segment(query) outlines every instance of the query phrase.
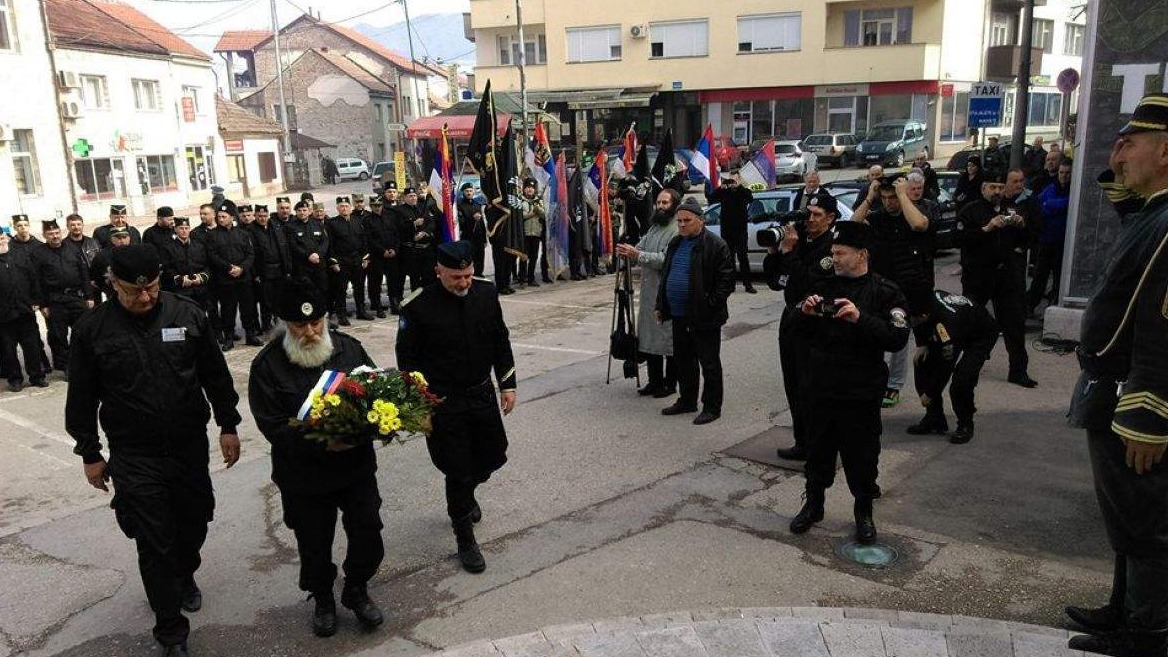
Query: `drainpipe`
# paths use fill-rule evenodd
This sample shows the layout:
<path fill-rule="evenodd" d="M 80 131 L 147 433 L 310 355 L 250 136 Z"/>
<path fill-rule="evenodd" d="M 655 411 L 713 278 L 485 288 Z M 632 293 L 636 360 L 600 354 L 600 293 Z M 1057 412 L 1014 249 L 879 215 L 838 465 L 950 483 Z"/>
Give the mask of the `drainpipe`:
<path fill-rule="evenodd" d="M 55 55 L 55 46 L 50 32 L 46 4 L 43 2 L 39 3 L 47 51 L 53 76 L 52 84 L 54 89 L 54 96 L 56 103 L 56 114 L 58 118 L 58 127 L 66 165 L 66 178 L 68 182 L 71 211 L 74 213 L 78 212 L 76 184 L 72 170 L 73 154 L 68 142 L 67 133 L 60 110 L 61 104 L 64 99 L 56 79 L 58 70 Z"/>

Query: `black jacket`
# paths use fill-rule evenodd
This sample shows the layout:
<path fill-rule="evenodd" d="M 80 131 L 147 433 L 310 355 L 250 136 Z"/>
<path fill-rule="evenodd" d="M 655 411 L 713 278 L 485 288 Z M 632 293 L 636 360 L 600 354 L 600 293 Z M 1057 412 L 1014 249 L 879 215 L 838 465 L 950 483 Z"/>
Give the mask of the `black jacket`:
<path fill-rule="evenodd" d="M 383 206 L 379 214 L 371 214 L 366 222 L 366 235 L 371 256 L 384 258 L 386 251 L 393 250 L 396 257 L 396 252 L 400 247 L 400 241 L 397 222 L 397 214 L 393 211 L 392 206 Z"/>
<path fill-rule="evenodd" d="M 285 231 L 274 222 L 270 222 L 266 227 L 261 225 L 257 220 L 247 227 L 251 234 L 255 255 L 254 271 L 257 278 L 268 281 L 279 280 L 287 274 L 287 265 L 289 258 Z"/>
<path fill-rule="evenodd" d="M 935 212 L 936 205 L 929 201 L 922 199 L 917 208 L 929 218 L 930 225 L 926 231 L 914 231 L 903 214 L 892 215 L 885 207 L 870 214 L 867 219 L 874 231 L 874 245 L 872 249 L 871 270 L 894 282 L 908 298 L 913 314 L 924 309 L 928 303 L 927 295 L 932 291 L 932 237 L 939 213 Z"/>
<path fill-rule="evenodd" d="M 392 211 L 396 217 L 399 237 L 401 245 L 408 248 L 420 249 L 431 248 L 435 241 L 434 237 L 437 227 L 437 223 L 432 215 L 427 211 L 422 201 L 417 205 L 411 205 L 407 203 L 400 203 L 393 206 Z M 415 241 L 415 235 L 420 232 L 426 234 L 420 241 Z M 421 227 L 415 226 L 415 221 L 420 218 L 424 221 Z"/>
<path fill-rule="evenodd" d="M 238 398 L 231 375 L 204 311 L 191 300 L 162 291 L 156 307 L 142 319 L 129 314 L 117 300 L 108 301 L 82 316 L 73 327 L 67 400 L 65 409 L 66 431 L 78 442 L 74 450 L 87 464 L 100 460 L 99 419 L 113 455 L 169 456 L 193 463 L 208 463 L 206 428 L 213 407 L 215 421 L 223 432 L 234 432 L 241 419 L 236 409 Z"/>
<path fill-rule="evenodd" d="M 693 248 L 690 265 L 690 290 L 691 300 L 687 321 L 695 329 L 716 329 L 728 321 L 728 297 L 735 289 L 735 275 L 733 255 L 727 243 L 707 229 L 702 229 Z M 676 251 L 684 238 L 678 234 L 670 243 L 667 249 L 658 292 L 656 309 L 664 321 L 672 319 L 667 298 L 666 288 Z"/>
<path fill-rule="evenodd" d="M 706 197 L 710 203 L 721 203 L 720 213 L 721 233 L 727 241 L 745 240 L 749 206 L 753 200 L 753 193 L 741 185 L 737 185 L 732 188 L 728 186 L 721 186 Z"/>
<path fill-rule="evenodd" d="M 208 255 L 213 282 L 217 285 L 230 285 L 238 281 L 250 281 L 253 271 L 255 258 L 251 236 L 247 229 L 238 227 L 227 229 L 220 226 L 208 234 Z M 232 266 L 239 266 L 243 271 L 239 277 L 230 276 L 229 271 Z"/>
<path fill-rule="evenodd" d="M 983 198 L 981 187 L 985 176 L 980 172 L 971 179 L 967 172 L 963 172 L 958 179 L 953 198 L 956 206 L 959 210 L 969 203 L 973 203 Z"/>
<path fill-rule="evenodd" d="M 994 320 L 984 305 L 977 304 L 965 297 L 936 289 L 931 296 L 928 319 L 913 329 L 916 345 L 926 347 L 937 352 L 940 357 L 951 362 L 963 351 L 969 349 L 979 349 L 988 357 L 999 335 L 999 330 Z"/>
<path fill-rule="evenodd" d="M 171 241 L 166 247 L 162 255 L 162 289 L 179 294 L 192 295 L 205 288 L 210 280 L 209 262 L 206 248 L 204 244 L 191 238 L 185 244 L 177 239 Z M 194 288 L 182 288 L 182 279 L 187 276 L 198 276 L 202 281 L 202 285 Z"/>
<path fill-rule="evenodd" d="M 373 362 L 359 341 L 349 336 L 334 331 L 330 333 L 334 346 L 333 354 L 323 366 L 309 369 L 292 363 L 282 345 L 282 334 L 278 333 L 257 355 L 251 365 L 249 385 L 249 404 L 259 430 L 272 445 L 272 480 L 285 492 L 293 491 L 304 494 L 326 494 L 376 471 L 376 460 L 372 441 L 348 450 L 336 452 L 327 452 L 325 443 L 305 438 L 305 429 L 289 427 L 289 420 L 294 418 L 325 369 L 347 372 L 361 365 L 373 366 Z"/>
<path fill-rule="evenodd" d="M 982 197 L 960 209 L 958 216 L 956 242 L 960 248 L 963 276 L 990 272 L 1020 266 L 1029 237 L 1025 226 L 1009 226 L 987 232 L 982 230 L 994 217 L 1007 211 L 1008 206 L 1003 204 L 994 205 Z"/>
<path fill-rule="evenodd" d="M 352 214 L 348 219 L 338 216 L 330 217 L 326 223 L 330 246 L 329 258 L 331 262 L 348 265 L 358 265 L 369 253 L 364 224 L 363 220 Z"/>
<path fill-rule="evenodd" d="M 53 302 L 70 302 L 95 299 L 96 292 L 89 280 L 88 261 L 84 258 L 82 250 L 64 243 L 55 249 L 44 243 L 33 250 L 33 263 L 36 271 L 39 295 L 38 305 L 46 306 Z"/>
<path fill-rule="evenodd" d="M 111 254 L 114 247 L 110 246 L 104 248 L 96 254 L 90 264 L 89 271 L 90 281 L 94 288 L 98 289 L 105 294 L 107 298 L 113 296 L 114 292 L 112 285 L 108 279 L 107 274 L 109 270 Z"/>
<path fill-rule="evenodd" d="M 21 317 L 34 314 L 32 308 L 39 296 L 34 267 L 26 251 L 10 252 L 0 255 L 0 323 L 8 322 Z"/>
<path fill-rule="evenodd" d="M 92 260 L 103 247 L 98 241 L 91 237 L 83 236 L 81 240 L 73 240 L 67 234 L 62 241 L 63 245 L 75 250 L 80 253 L 87 267 Z"/>
<path fill-rule="evenodd" d="M 461 238 L 468 241 L 477 246 L 484 246 L 487 242 L 487 237 L 484 207 L 474 201 L 460 198 L 457 204 L 458 224 Z M 473 218 L 476 213 L 480 215 L 478 219 Z"/>
<path fill-rule="evenodd" d="M 327 232 L 323 226 L 312 218 L 303 221 L 294 217 L 286 226 L 286 235 L 290 258 L 290 273 L 294 276 L 302 276 L 307 275 L 311 272 L 323 270 L 328 265 L 329 243 Z M 314 265 L 308 261 L 309 256 L 314 253 L 319 256 L 319 263 Z"/>
<path fill-rule="evenodd" d="M 763 263 L 764 273 L 768 286 L 774 291 L 784 290 L 784 300 L 789 307 L 799 304 L 807 297 L 811 286 L 823 278 L 834 276 L 834 268 L 831 255 L 833 237 L 832 230 L 828 230 L 813 240 L 806 239 L 806 234 L 801 232 L 799 241 L 795 249 L 788 253 L 767 254 Z"/>
<path fill-rule="evenodd" d="M 168 228 L 156 224 L 147 228 L 142 235 L 142 242 L 146 244 L 151 244 L 161 253 L 169 243 L 175 239 L 175 233 L 174 228 Z"/>

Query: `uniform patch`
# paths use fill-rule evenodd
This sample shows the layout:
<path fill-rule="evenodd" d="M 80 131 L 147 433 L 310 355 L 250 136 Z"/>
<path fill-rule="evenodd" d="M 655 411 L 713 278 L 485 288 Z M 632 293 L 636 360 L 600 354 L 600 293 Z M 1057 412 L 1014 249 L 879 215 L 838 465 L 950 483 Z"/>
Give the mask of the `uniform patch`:
<path fill-rule="evenodd" d="M 402 308 L 419 296 L 423 292 L 425 288 L 419 287 L 411 292 L 411 293 L 404 298 L 400 304 Z"/>
<path fill-rule="evenodd" d="M 306 302 L 301 305 L 300 309 L 302 314 L 306 316 L 312 315 L 314 309 L 311 303 Z"/>
<path fill-rule="evenodd" d="M 833 259 L 829 256 L 821 259 L 820 264 L 821 268 L 825 270 L 829 270 L 833 268 Z"/>
<path fill-rule="evenodd" d="M 943 302 L 951 306 L 971 306 L 974 304 L 968 298 L 960 295 L 952 294 L 945 296 L 942 300 Z"/>
<path fill-rule="evenodd" d="M 172 328 L 163 328 L 161 335 L 163 343 L 180 342 L 185 341 L 186 329 L 185 327 L 174 327 Z"/>
<path fill-rule="evenodd" d="M 908 326 L 906 311 L 900 308 L 893 308 L 890 313 L 891 317 L 891 321 L 894 326 L 898 328 L 907 328 Z"/>

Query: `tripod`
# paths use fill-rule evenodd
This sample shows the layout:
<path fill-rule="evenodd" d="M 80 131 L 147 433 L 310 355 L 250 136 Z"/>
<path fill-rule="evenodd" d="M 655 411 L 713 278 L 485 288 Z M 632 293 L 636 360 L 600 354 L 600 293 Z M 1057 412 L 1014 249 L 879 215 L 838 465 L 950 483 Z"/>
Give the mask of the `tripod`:
<path fill-rule="evenodd" d="M 638 343 L 636 329 L 635 297 L 632 285 L 632 264 L 629 259 L 616 256 L 617 266 L 614 278 L 614 302 L 612 316 L 612 328 L 608 363 L 606 377 L 606 384 L 611 383 L 611 372 L 614 359 L 623 361 L 624 378 L 634 378 L 640 388 L 640 380 L 638 362 Z"/>

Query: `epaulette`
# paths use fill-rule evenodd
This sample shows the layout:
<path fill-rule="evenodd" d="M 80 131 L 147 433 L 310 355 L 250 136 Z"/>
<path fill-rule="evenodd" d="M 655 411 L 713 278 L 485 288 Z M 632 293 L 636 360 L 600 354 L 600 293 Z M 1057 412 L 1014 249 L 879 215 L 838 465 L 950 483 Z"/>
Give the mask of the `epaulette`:
<path fill-rule="evenodd" d="M 487 283 L 495 286 L 495 282 L 491 279 L 486 277 L 480 276 L 474 276 L 472 279 L 483 283 Z"/>
<path fill-rule="evenodd" d="M 425 289 L 424 287 L 419 287 L 411 292 L 411 293 L 404 298 L 400 304 L 400 307 L 403 307 L 420 295 Z"/>

